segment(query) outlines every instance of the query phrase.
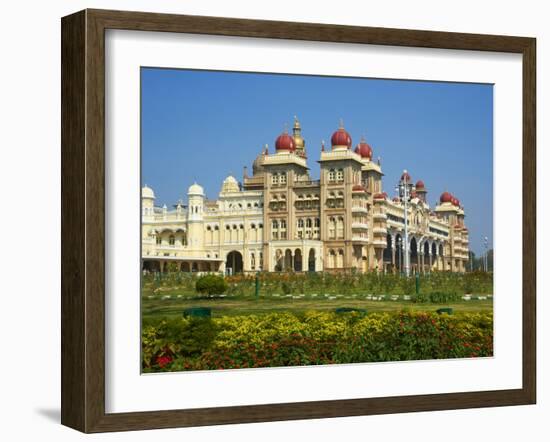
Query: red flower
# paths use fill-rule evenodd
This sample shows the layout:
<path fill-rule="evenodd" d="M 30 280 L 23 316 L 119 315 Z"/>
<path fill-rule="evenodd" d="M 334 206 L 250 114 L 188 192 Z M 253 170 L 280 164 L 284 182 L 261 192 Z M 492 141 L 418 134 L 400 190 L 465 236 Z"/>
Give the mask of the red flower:
<path fill-rule="evenodd" d="M 172 357 L 168 355 L 163 355 L 165 356 L 158 356 L 156 359 L 156 363 L 160 366 L 158 367 L 163 368 L 167 365 L 172 362 Z"/>

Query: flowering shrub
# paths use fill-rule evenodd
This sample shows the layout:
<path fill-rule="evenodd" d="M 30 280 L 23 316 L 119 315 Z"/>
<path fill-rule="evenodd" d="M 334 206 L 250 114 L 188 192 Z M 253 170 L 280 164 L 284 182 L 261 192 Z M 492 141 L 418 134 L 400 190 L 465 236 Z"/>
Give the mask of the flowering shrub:
<path fill-rule="evenodd" d="M 355 312 L 340 314 L 321 312 L 308 312 L 300 315 L 288 313 L 274 313 L 262 315 L 228 316 L 211 319 L 177 319 L 170 321 L 165 320 L 144 326 L 142 342 L 143 366 L 145 371 L 171 371 L 330 364 L 457 358 L 493 356 L 493 318 L 491 313 L 465 313 L 453 315 L 419 312 L 376 313 L 365 316 Z"/>
<path fill-rule="evenodd" d="M 260 281 L 260 292 L 262 296 L 277 294 L 324 294 L 333 295 L 337 294 L 410 295 L 415 294 L 415 279 L 392 274 L 380 274 L 375 272 L 361 273 L 353 270 L 339 273 L 317 272 L 296 273 L 290 272 L 260 272 L 258 276 Z M 449 296 L 457 298 L 464 294 L 493 294 L 493 273 L 475 272 L 461 274 L 446 272 L 434 272 L 429 275 L 420 275 L 420 291 L 423 296 L 436 294 L 435 298 Z M 176 273 L 150 274 L 143 276 L 142 284 L 147 294 L 157 294 L 166 289 L 176 289 L 183 293 L 194 294 L 196 283 L 202 278 L 193 273 L 174 272 Z M 223 279 L 227 286 L 227 294 L 232 296 L 255 297 L 255 282 L 256 274 L 238 274 L 224 277 L 211 275 L 213 277 Z"/>

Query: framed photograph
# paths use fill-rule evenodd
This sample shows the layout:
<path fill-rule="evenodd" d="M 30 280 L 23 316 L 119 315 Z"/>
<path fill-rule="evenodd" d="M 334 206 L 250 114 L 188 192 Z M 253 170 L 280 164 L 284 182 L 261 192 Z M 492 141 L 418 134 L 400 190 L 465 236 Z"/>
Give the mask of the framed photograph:
<path fill-rule="evenodd" d="M 62 423 L 84 433 L 530 404 L 536 401 L 536 275 L 535 38 L 96 10 L 87 10 L 62 18 Z"/>

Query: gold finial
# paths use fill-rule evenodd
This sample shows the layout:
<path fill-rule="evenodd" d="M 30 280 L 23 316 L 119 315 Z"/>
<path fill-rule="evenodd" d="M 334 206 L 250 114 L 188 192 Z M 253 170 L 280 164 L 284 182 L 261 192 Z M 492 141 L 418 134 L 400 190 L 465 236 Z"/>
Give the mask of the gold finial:
<path fill-rule="evenodd" d="M 324 152 L 325 150 L 325 140 L 322 140 L 321 145 L 321 151 Z"/>
<path fill-rule="evenodd" d="M 366 139 L 364 133 L 361 137 L 361 138 L 360 142 L 362 143 L 366 143 Z"/>
<path fill-rule="evenodd" d="M 264 149 L 263 154 L 266 155 L 268 154 L 268 144 L 266 143 L 264 147 Z"/>
<path fill-rule="evenodd" d="M 343 118 L 340 118 L 339 123 L 339 127 L 340 129 L 344 129 L 344 125 Z"/>

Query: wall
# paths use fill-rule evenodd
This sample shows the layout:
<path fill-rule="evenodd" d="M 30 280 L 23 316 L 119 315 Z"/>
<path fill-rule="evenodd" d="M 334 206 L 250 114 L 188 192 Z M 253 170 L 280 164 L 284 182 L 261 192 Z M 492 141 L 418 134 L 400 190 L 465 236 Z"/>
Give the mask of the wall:
<path fill-rule="evenodd" d="M 2 65 L 0 86 L 2 133 L 0 172 L 2 195 L 1 227 L 2 237 L 1 269 L 2 317 L 0 328 L 3 345 L 0 384 L 3 423 L 0 432 L 4 440 L 21 440 L 34 437 L 63 441 L 85 439 L 82 435 L 59 425 L 60 367 L 60 280 L 60 17 L 86 7 L 302 21 L 532 36 L 538 37 L 538 112 L 539 178 L 542 166 L 549 167 L 548 154 L 540 147 L 549 145 L 550 128 L 543 123 L 550 120 L 549 99 L 550 55 L 550 30 L 543 2 L 462 1 L 453 4 L 437 1 L 355 2 L 346 0 L 320 3 L 279 0 L 275 2 L 216 1 L 212 0 L 169 1 L 57 0 L 46 2 L 21 0 L 2 4 Z M 548 322 L 539 321 L 539 405 L 532 406 L 274 423 L 94 436 L 95 440 L 148 440 L 152 438 L 197 440 L 279 440 L 283 438 L 331 440 L 354 436 L 361 439 L 422 441 L 437 440 L 444 436 L 447 441 L 525 439 L 541 441 L 549 429 L 543 418 L 550 413 L 550 391 L 548 377 L 550 352 L 548 342 L 550 327 Z M 550 290 L 548 277 L 539 272 L 539 312 L 548 311 L 549 303 L 542 295 Z M 542 250 L 548 243 L 548 233 L 539 229 L 539 267 L 548 254 Z M 546 224 L 548 204 L 543 202 L 539 192 L 539 226 Z"/>

